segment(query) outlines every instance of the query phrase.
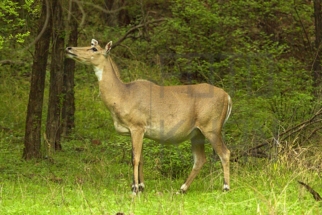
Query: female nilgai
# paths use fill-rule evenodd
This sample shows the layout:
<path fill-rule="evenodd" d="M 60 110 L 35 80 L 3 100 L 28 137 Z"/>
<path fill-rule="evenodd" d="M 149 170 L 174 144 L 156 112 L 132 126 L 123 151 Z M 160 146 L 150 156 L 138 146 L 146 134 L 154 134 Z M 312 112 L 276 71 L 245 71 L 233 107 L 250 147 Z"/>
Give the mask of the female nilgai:
<path fill-rule="evenodd" d="M 115 128 L 119 133 L 131 136 L 132 143 L 133 163 L 133 171 L 134 179 L 132 187 L 133 192 L 136 193 L 144 189 L 142 153 L 142 146 L 144 137 L 158 141 L 162 143 L 179 143 L 189 139 L 191 140 L 192 150 L 194 161 L 193 169 L 185 182 L 180 189 L 183 193 L 186 191 L 206 161 L 204 149 L 205 137 L 209 140 L 213 148 L 219 156 L 222 162 L 224 177 L 224 190 L 229 190 L 229 166 L 230 152 L 223 142 L 221 132 L 224 123 L 228 118 L 231 112 L 232 104 L 230 96 L 223 90 L 208 84 L 169 86 L 159 86 L 149 81 L 143 80 L 139 80 L 128 83 L 124 83 L 120 80 L 118 68 L 111 58 L 109 54 L 113 42 L 108 42 L 104 49 L 99 46 L 97 41 L 93 39 L 90 46 L 86 47 L 68 47 L 66 50 L 67 56 L 80 62 L 92 65 L 99 82 L 100 94 L 105 104 L 111 113 L 114 123 Z"/>

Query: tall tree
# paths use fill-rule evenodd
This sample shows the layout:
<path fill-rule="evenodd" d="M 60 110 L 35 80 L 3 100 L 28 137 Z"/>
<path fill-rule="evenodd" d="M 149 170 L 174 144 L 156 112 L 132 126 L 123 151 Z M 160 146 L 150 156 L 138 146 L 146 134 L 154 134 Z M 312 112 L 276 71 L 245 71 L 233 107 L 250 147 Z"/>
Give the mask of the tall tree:
<path fill-rule="evenodd" d="M 63 99 L 62 90 L 63 84 L 64 62 L 64 40 L 65 36 L 64 27 L 62 8 L 62 0 L 53 0 L 53 20 L 52 43 L 52 53 L 51 57 L 50 78 L 49 100 L 48 109 L 46 129 L 46 136 L 47 140 L 51 147 L 51 150 L 60 150 L 61 148 L 60 140 L 61 136 L 61 111 L 63 103 Z"/>
<path fill-rule="evenodd" d="M 314 0 L 314 8 L 315 28 L 315 41 L 316 53 L 313 66 L 313 70 L 314 86 L 316 87 L 321 86 L 322 78 L 321 64 L 322 52 L 322 4 L 322 0 Z"/>
<path fill-rule="evenodd" d="M 74 79 L 75 61 L 69 58 L 65 58 L 64 63 L 64 70 L 63 93 L 64 97 L 62 111 L 62 135 L 65 136 L 69 135 L 74 127 L 75 100 L 74 97 Z M 77 10 L 77 4 L 73 1 L 70 2 L 69 19 L 69 23 L 70 31 L 68 43 L 68 46 L 77 46 L 78 30 L 78 23 L 77 19 L 79 14 Z"/>
<path fill-rule="evenodd" d="M 27 112 L 24 144 L 23 159 L 39 158 L 41 155 L 40 151 L 41 143 L 41 129 L 42 109 L 44 92 L 45 80 L 46 68 L 52 27 L 50 14 L 51 8 L 51 0 L 43 0 L 42 3 L 41 15 L 39 21 L 38 34 L 40 37 L 38 41 L 36 42 L 32 70 L 29 98 Z"/>

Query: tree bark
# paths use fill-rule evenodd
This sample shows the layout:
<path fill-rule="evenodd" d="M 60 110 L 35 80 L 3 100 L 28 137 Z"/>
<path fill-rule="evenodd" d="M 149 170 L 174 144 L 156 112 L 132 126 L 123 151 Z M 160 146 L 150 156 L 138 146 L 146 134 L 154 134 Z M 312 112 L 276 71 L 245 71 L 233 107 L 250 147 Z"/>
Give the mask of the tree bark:
<path fill-rule="evenodd" d="M 62 136 L 68 136 L 72 131 L 75 126 L 74 121 L 75 106 L 74 89 L 74 77 L 75 65 L 75 61 L 69 58 L 65 58 L 64 63 L 64 70 L 63 93 L 64 97 L 62 113 Z M 71 8 L 70 12 L 72 15 L 69 25 L 70 27 L 70 33 L 69 37 L 68 46 L 72 46 L 77 47 L 78 29 L 78 24 L 77 19 L 78 15 L 77 10 L 77 5 L 75 2 L 71 2 Z"/>
<path fill-rule="evenodd" d="M 102 15 L 105 19 L 109 26 L 114 27 L 118 26 L 118 15 L 117 13 L 113 13 L 109 14 L 102 13 Z M 113 10 L 117 8 L 118 6 L 118 0 L 105 0 L 105 4 L 108 9 L 109 10 Z"/>
<path fill-rule="evenodd" d="M 314 8 L 315 28 L 315 41 L 316 53 L 313 66 L 313 73 L 314 87 L 318 87 L 321 86 L 322 82 L 321 60 L 322 54 L 322 43 L 321 45 L 322 37 L 322 1 L 320 0 L 314 0 Z"/>
<path fill-rule="evenodd" d="M 41 129 L 42 109 L 44 92 L 46 68 L 52 27 L 51 22 L 51 17 L 49 11 L 51 11 L 51 1 L 47 0 L 43 0 L 42 3 L 41 15 L 39 21 L 38 31 L 38 35 L 42 33 L 38 41 L 36 42 L 32 69 L 31 81 L 29 97 L 27 112 L 25 132 L 24 143 L 23 158 L 27 160 L 41 157 L 41 151 L 40 153 L 41 143 Z"/>
<path fill-rule="evenodd" d="M 130 20 L 128 11 L 124 6 L 126 5 L 126 1 L 124 0 L 105 0 L 105 5 L 107 9 L 108 10 L 113 12 L 109 13 L 104 12 L 101 14 L 103 18 L 106 22 L 108 26 L 114 27 L 121 26 L 125 26 L 129 24 L 130 24 Z"/>
<path fill-rule="evenodd" d="M 50 150 L 54 151 L 57 150 L 61 150 L 61 146 L 60 142 L 61 136 L 61 111 L 63 103 L 62 86 L 63 86 L 64 58 L 64 39 L 65 35 L 64 28 L 62 8 L 62 0 L 53 0 L 53 20 L 52 43 L 52 53 L 51 57 L 50 78 L 49 98 L 47 119 L 46 130 L 46 138 L 50 146 Z"/>

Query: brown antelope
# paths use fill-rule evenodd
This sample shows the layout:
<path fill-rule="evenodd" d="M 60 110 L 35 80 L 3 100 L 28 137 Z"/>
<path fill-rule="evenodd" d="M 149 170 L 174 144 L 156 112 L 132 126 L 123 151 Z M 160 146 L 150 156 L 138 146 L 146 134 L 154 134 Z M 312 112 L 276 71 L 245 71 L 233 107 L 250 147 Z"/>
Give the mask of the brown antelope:
<path fill-rule="evenodd" d="M 113 42 L 108 42 L 105 48 L 101 48 L 96 40 L 92 38 L 91 46 L 85 47 L 66 47 L 67 56 L 80 62 L 92 65 L 99 82 L 100 94 L 102 99 L 109 110 L 113 119 L 116 131 L 122 134 L 131 136 L 133 160 L 133 181 L 132 190 L 134 194 L 144 190 L 142 147 L 144 137 L 164 143 L 179 143 L 189 139 L 191 140 L 194 163 L 192 170 L 185 183 L 181 186 L 180 191 L 185 192 L 188 188 L 206 161 L 204 148 L 205 138 L 209 140 L 214 150 L 219 156 L 222 162 L 224 178 L 223 190 L 229 190 L 229 166 L 230 152 L 223 142 L 221 132 L 224 123 L 228 118 L 231 112 L 232 104 L 230 96 L 223 90 L 208 84 L 169 86 L 160 86 L 146 80 L 139 80 L 128 83 L 124 83 L 120 80 L 118 68 L 109 54 Z"/>

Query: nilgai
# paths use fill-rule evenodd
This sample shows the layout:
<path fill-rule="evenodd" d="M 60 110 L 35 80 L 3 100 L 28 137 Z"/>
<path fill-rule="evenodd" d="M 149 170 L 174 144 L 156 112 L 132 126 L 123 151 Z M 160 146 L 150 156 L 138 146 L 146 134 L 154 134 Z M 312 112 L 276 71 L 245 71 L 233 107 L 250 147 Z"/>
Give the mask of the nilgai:
<path fill-rule="evenodd" d="M 194 163 L 192 170 L 185 183 L 181 186 L 180 191 L 185 192 L 188 188 L 206 161 L 204 148 L 205 138 L 209 140 L 213 149 L 219 156 L 223 167 L 224 181 L 223 190 L 229 190 L 229 166 L 230 152 L 223 142 L 221 133 L 223 125 L 231 113 L 232 103 L 230 96 L 222 89 L 205 83 L 203 84 L 171 86 L 161 86 L 146 80 L 139 80 L 128 83 L 123 83 L 120 78 L 118 68 L 109 54 L 112 46 L 112 42 L 107 43 L 106 47 L 102 49 L 94 38 L 89 47 L 67 47 L 66 52 L 67 56 L 82 63 L 92 65 L 99 82 L 100 94 L 102 99 L 109 110 L 113 119 L 116 131 L 123 135 L 131 135 L 133 159 L 133 180 L 132 191 L 135 194 L 144 189 L 142 147 L 144 137 L 163 143 L 179 143 L 189 139 L 191 140 Z"/>

